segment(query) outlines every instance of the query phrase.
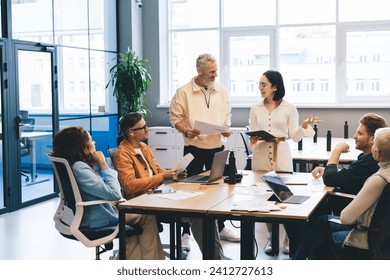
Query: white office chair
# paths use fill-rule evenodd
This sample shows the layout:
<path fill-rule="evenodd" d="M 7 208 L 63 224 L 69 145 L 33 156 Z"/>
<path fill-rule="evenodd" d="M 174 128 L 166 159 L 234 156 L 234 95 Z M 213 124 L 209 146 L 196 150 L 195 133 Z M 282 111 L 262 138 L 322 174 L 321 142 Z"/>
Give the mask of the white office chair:
<path fill-rule="evenodd" d="M 101 254 L 113 248 L 113 239 L 118 238 L 119 226 L 109 227 L 103 227 L 96 230 L 84 230 L 79 228 L 83 217 L 84 207 L 92 205 L 112 203 L 116 203 L 121 202 L 99 200 L 97 201 L 83 201 L 79 189 L 78 185 L 70 165 L 66 159 L 61 158 L 48 155 L 48 158 L 51 160 L 55 175 L 60 191 L 60 202 L 54 216 L 55 226 L 60 233 L 62 235 L 67 238 L 80 241 L 86 247 L 96 247 L 96 260 L 99 260 Z M 126 232 L 127 236 L 138 235 L 142 233 L 142 228 L 136 225 L 132 226 L 126 226 Z"/>

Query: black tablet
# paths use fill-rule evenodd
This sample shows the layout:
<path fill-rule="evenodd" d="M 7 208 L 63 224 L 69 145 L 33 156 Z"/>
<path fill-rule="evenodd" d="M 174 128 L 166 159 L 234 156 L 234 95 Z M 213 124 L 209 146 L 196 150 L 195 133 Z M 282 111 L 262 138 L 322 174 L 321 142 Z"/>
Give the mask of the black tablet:
<path fill-rule="evenodd" d="M 262 139 L 267 140 L 273 139 L 276 137 L 271 134 L 263 130 L 260 130 L 256 131 L 252 131 L 246 132 L 247 135 L 252 136 L 260 136 Z"/>

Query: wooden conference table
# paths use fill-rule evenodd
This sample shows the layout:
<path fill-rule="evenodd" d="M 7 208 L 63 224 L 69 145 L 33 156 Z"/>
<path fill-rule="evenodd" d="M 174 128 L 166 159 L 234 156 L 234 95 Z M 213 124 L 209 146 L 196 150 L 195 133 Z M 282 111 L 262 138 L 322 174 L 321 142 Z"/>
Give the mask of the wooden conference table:
<path fill-rule="evenodd" d="M 201 195 L 181 200 L 172 200 L 158 196 L 145 194 L 119 204 L 119 225 L 120 229 L 119 242 L 119 258 L 124 260 L 126 254 L 125 213 L 135 213 L 167 216 L 171 218 L 171 229 L 170 237 L 171 259 L 176 259 L 181 253 L 180 243 L 181 237 L 180 225 L 179 221 L 184 217 L 202 218 L 203 224 L 203 259 L 211 259 L 214 251 L 215 239 L 214 232 L 211 228 L 216 218 L 223 217 L 229 219 L 241 221 L 241 241 L 240 245 L 241 259 L 254 259 L 254 222 L 268 222 L 273 224 L 272 238 L 274 253 L 277 254 L 279 247 L 279 236 L 278 225 L 287 221 L 308 221 L 317 208 L 326 196 L 327 192 L 322 183 L 311 179 L 310 174 L 299 174 L 308 176 L 309 185 L 301 185 L 289 186 L 294 194 L 310 195 L 309 199 L 300 205 L 284 204 L 285 208 L 280 210 L 267 213 L 261 212 L 231 211 L 232 207 L 240 201 L 261 199 L 266 200 L 272 195 L 260 177 L 264 172 L 243 171 L 243 181 L 234 185 L 225 184 L 221 178 L 216 184 L 210 185 L 183 183 L 173 183 L 169 186 L 177 191 L 194 192 L 201 192 Z M 176 224 L 176 227 L 172 226 L 172 222 Z"/>
<path fill-rule="evenodd" d="M 294 171 L 305 172 L 311 172 L 309 165 L 325 165 L 327 162 L 331 154 L 331 152 L 338 143 L 346 142 L 350 147 L 350 152 L 341 154 L 339 164 L 349 164 L 356 160 L 358 156 L 362 151 L 355 149 L 355 140 L 352 138 L 347 139 L 341 138 L 332 138 L 331 145 L 331 151 L 326 150 L 326 137 L 318 137 L 317 141 L 315 144 L 312 137 L 305 137 L 302 141 L 302 150 L 298 150 L 298 143 L 294 142 L 290 139 L 288 140 L 293 160 L 294 166 Z"/>

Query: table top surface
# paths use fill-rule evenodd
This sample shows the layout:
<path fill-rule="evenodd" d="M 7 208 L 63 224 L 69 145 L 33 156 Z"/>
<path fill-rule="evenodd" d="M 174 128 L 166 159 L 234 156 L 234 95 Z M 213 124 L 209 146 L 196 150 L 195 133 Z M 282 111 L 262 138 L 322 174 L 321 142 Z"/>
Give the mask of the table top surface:
<path fill-rule="evenodd" d="M 331 154 L 331 152 L 337 144 L 343 142 L 347 143 L 350 147 L 350 152 L 341 154 L 340 158 L 340 162 L 351 162 L 356 160 L 358 156 L 362 151 L 355 149 L 355 140 L 352 138 L 347 139 L 341 138 L 332 138 L 331 147 L 331 151 L 326 151 L 326 137 L 319 137 L 316 143 L 314 143 L 312 138 L 306 137 L 303 139 L 302 150 L 298 150 L 298 143 L 294 142 L 290 139 L 288 139 L 293 159 L 298 160 L 316 160 L 327 161 Z"/>
<path fill-rule="evenodd" d="M 295 195 L 310 195 L 309 199 L 301 204 L 297 205 L 291 204 L 282 204 L 283 209 L 280 211 L 272 211 L 268 213 L 261 212 L 231 211 L 233 205 L 239 201 L 252 200 L 267 200 L 272 194 L 260 177 L 265 172 L 256 172 L 244 170 L 242 182 L 234 185 L 230 185 L 223 182 L 223 179 L 218 180 L 217 184 L 209 185 L 202 185 L 194 183 L 173 183 L 168 186 L 177 191 L 196 192 L 201 192 L 202 194 L 195 197 L 179 200 L 172 200 L 167 198 L 163 198 L 164 195 L 158 196 L 145 194 L 129 200 L 119 205 L 119 209 L 165 211 L 203 214 L 230 215 L 265 217 L 280 219 L 290 218 L 291 219 L 307 219 L 326 195 L 327 192 L 324 187 L 322 181 L 316 181 L 311 177 L 310 173 L 300 173 L 298 175 L 307 176 L 308 180 L 308 185 L 288 185 Z M 280 174 L 280 176 L 290 176 L 286 174 Z"/>

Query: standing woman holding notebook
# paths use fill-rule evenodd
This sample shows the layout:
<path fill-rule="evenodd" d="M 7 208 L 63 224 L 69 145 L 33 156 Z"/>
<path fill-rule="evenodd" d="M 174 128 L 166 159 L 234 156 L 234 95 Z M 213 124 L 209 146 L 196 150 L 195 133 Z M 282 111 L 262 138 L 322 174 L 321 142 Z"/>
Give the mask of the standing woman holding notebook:
<path fill-rule="evenodd" d="M 259 89 L 261 94 L 262 100 L 251 107 L 250 114 L 250 131 L 264 130 L 276 137 L 270 140 L 265 140 L 258 136 L 250 136 L 250 143 L 253 154 L 252 163 L 252 170 L 257 171 L 293 172 L 293 167 L 292 158 L 289 145 L 286 140 L 290 138 L 295 142 L 299 141 L 305 136 L 310 137 L 314 135 L 314 129 L 310 126 L 319 122 L 319 116 L 311 116 L 306 119 L 299 126 L 299 117 L 298 112 L 295 106 L 282 98 L 285 96 L 285 89 L 282 76 L 278 71 L 268 70 L 261 77 L 259 84 Z M 272 254 L 271 240 L 269 237 L 263 252 L 267 254 Z M 287 236 L 284 241 L 284 246 L 283 253 L 288 254 L 289 248 Z M 271 225 L 267 224 L 268 231 L 271 237 Z"/>

